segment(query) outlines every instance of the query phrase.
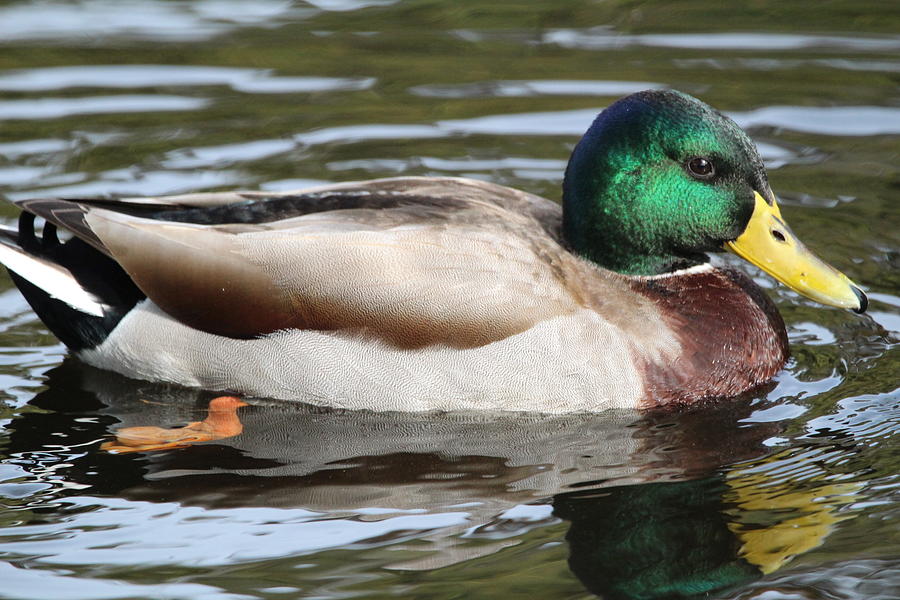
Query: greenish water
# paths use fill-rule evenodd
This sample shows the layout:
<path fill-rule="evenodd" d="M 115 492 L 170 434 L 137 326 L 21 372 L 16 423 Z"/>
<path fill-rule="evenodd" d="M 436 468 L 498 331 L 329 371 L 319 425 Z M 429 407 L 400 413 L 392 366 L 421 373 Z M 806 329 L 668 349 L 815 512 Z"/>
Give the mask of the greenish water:
<path fill-rule="evenodd" d="M 561 417 L 462 414 L 422 415 L 353 413 L 257 400 L 239 411 L 244 431 L 235 437 L 167 452 L 113 455 L 99 446 L 123 425 L 176 426 L 203 419 L 210 394 L 131 381 L 80 365 L 46 330 L 3 274 L 0 292 L 0 599 L 252 598 L 664 598 L 677 594 L 740 599 L 895 599 L 900 597 L 900 451 L 900 178 L 900 4 L 887 2 L 649 2 L 504 2 L 355 0 L 203 2 L 80 0 L 0 3 L 0 192 L 11 199 L 45 195 L 143 195 L 232 188 L 293 189 L 309 184 L 396 175 L 457 175 L 487 179 L 557 199 L 567 154 L 597 112 L 619 96 L 648 87 L 673 87 L 698 96 L 735 118 L 757 141 L 791 225 L 805 243 L 872 293 L 867 316 L 819 307 L 745 267 L 774 297 L 789 326 L 793 360 L 769 387 L 753 396 L 676 414 L 610 413 Z M 3 204 L 0 218 L 11 223 L 17 211 Z"/>

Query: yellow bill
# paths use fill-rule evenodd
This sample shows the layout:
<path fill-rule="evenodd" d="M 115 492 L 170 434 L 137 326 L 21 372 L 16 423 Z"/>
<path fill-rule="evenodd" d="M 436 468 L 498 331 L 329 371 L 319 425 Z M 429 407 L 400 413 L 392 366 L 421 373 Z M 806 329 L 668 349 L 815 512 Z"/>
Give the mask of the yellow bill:
<path fill-rule="evenodd" d="M 798 293 L 823 304 L 848 309 L 861 313 L 865 311 L 868 303 L 865 293 L 845 275 L 819 259 L 810 252 L 783 221 L 777 202 L 770 206 L 759 193 L 755 193 L 755 209 L 745 230 L 737 239 L 725 243 L 724 248 L 750 262 Z"/>

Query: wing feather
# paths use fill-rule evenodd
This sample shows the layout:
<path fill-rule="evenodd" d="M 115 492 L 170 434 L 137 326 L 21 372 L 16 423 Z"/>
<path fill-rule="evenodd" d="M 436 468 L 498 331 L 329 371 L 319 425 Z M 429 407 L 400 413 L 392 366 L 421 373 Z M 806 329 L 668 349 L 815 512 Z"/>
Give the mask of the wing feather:
<path fill-rule="evenodd" d="M 468 347 L 486 344 L 526 330 L 542 320 L 573 312 L 583 304 L 578 285 L 585 266 L 558 243 L 560 209 L 549 201 L 498 186 L 465 180 L 407 178 L 335 186 L 310 193 L 280 195 L 280 204 L 269 204 L 248 192 L 111 202 L 46 200 L 22 206 L 67 228 L 119 262 L 145 294 L 168 313 L 193 328 L 231 337 L 253 337 L 288 328 L 347 331 L 373 336 L 396 346 L 413 348 L 433 344 Z M 230 206 L 225 200 L 241 200 Z"/>

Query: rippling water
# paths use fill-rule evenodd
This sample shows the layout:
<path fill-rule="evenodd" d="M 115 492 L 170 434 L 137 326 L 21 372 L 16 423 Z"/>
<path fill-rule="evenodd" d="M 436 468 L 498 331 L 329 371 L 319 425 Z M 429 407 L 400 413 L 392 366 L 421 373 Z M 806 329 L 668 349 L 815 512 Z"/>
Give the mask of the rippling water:
<path fill-rule="evenodd" d="M 900 122 L 900 15 L 890 2 L 754 3 L 742 8 L 698 2 L 562 2 L 498 3 L 367 0 L 264 1 L 38 0 L 0 4 L 0 192 L 10 199 L 57 194 L 143 195 L 230 188 L 291 189 L 310 184 L 403 174 L 446 174 L 482 178 L 557 198 L 567 155 L 596 112 L 619 96 L 642 89 L 673 87 L 695 94 L 731 115 L 757 142 L 793 226 L 809 245 L 871 292 L 871 310 L 863 317 L 814 305 L 750 270 L 776 300 L 789 326 L 793 360 L 767 389 L 753 396 L 681 413 L 643 414 L 624 412 L 558 417 L 469 414 L 415 415 L 345 412 L 254 399 L 234 415 L 238 436 L 161 453 L 112 454 L 99 448 L 115 429 L 139 425 L 179 426 L 205 418 L 211 394 L 132 381 L 82 366 L 45 330 L 4 274 L 0 296 L 0 598 L 50 599 L 374 597 L 449 598 L 661 598 L 675 595 L 767 600 L 900 598 L 900 454 L 896 440 L 900 425 L 900 206 L 897 202 Z M 16 210 L 4 204 L 0 219 L 12 223 Z"/>

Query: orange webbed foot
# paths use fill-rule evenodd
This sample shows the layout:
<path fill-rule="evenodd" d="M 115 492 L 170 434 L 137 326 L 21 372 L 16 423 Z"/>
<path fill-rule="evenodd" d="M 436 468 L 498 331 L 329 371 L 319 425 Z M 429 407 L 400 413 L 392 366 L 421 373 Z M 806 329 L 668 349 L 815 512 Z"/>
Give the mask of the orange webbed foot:
<path fill-rule="evenodd" d="M 207 418 L 202 421 L 193 422 L 183 427 L 173 428 L 163 428 L 152 426 L 129 427 L 116 431 L 116 440 L 103 443 L 101 449 L 115 453 L 122 453 L 170 449 L 186 447 L 194 443 L 212 441 L 238 435 L 242 432 L 243 426 L 237 415 L 237 409 L 248 404 L 235 397 L 221 396 L 210 401 Z"/>

